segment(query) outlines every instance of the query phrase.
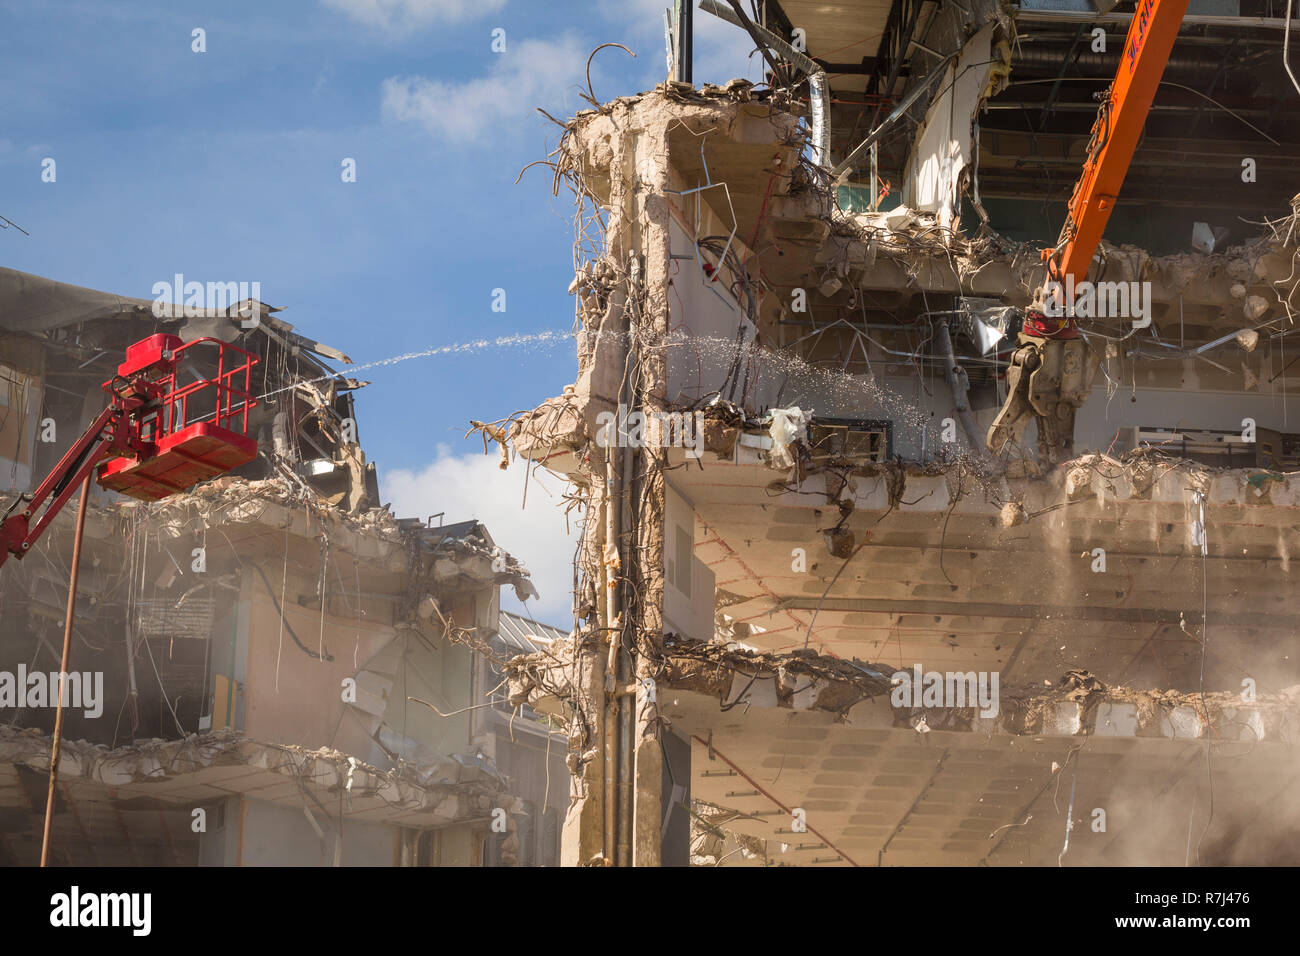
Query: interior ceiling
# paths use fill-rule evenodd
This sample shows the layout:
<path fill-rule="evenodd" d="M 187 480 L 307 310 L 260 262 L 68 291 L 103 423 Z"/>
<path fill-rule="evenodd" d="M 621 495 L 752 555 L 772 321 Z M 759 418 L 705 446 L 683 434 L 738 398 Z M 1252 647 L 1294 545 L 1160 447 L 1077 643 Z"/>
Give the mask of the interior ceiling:
<path fill-rule="evenodd" d="M 833 155 L 844 156 L 865 135 L 876 112 L 877 99 L 871 99 L 864 107 L 864 94 L 875 67 L 881 41 L 893 4 L 892 0 L 861 0 L 831 4 L 807 0 L 782 0 L 780 5 L 792 24 L 806 31 L 807 53 L 825 66 L 832 95 L 831 145 Z M 908 75 L 905 65 L 899 76 Z"/>
<path fill-rule="evenodd" d="M 1199 851 L 1201 863 L 1256 863 L 1296 853 L 1276 833 L 1296 830 L 1300 806 L 1280 798 L 1299 778 L 1292 749 L 1282 744 L 1240 744 L 1217 752 L 1233 772 L 1214 775 L 1215 819 L 1203 838 L 1188 839 L 1189 816 L 1201 808 L 1195 833 L 1202 833 L 1206 800 L 1205 747 L 1202 741 L 1130 738 L 1019 737 L 938 731 L 928 733 L 834 722 L 830 714 L 743 706 L 721 713 L 715 696 L 675 691 L 660 706 L 676 731 L 692 738 L 691 797 L 741 812 L 723 827 L 768 840 L 769 863 L 799 865 L 1057 865 L 1063 845 L 1073 790 L 1075 823 L 1064 865 L 1183 865 Z M 794 807 L 805 810 L 808 833 L 791 833 Z M 734 854 L 723 865 L 760 865 L 765 861 Z M 1093 829 L 1096 808 L 1106 812 L 1104 833 Z M 888 711 L 888 702 L 878 699 L 871 707 Z"/>
<path fill-rule="evenodd" d="M 151 800 L 119 801 L 108 788 L 61 780 L 51 836 L 52 857 L 55 865 L 84 866 L 195 866 L 199 858 L 199 835 L 192 831 L 192 808 Z M 1 764 L 0 775 L 0 865 L 31 866 L 40 860 L 47 778 L 44 774 L 11 764 Z"/>
<path fill-rule="evenodd" d="M 822 0 L 780 0 L 780 5 L 793 26 L 806 30 L 807 49 L 814 56 L 837 61 L 848 61 L 873 56 L 892 5 L 892 0 L 839 0 L 833 3 Z"/>
<path fill-rule="evenodd" d="M 892 5 L 892 0 L 845 0 L 829 3 L 818 0 L 781 0 L 780 5 L 794 27 L 805 29 L 808 54 L 829 63 L 855 67 L 853 71 L 840 72 L 832 69 L 829 75 L 831 89 L 837 93 L 863 92 L 870 71 L 862 71 L 862 60 L 874 58 Z"/>
<path fill-rule="evenodd" d="M 1292 177 L 1268 174 L 1289 170 L 1294 144 L 1300 140 L 1300 125 L 1295 120 L 1295 91 L 1283 71 L 1279 31 L 1186 23 L 1167 64 L 1124 187 L 1122 202 L 1277 215 L 1295 190 Z M 1083 18 L 1076 22 L 1017 22 L 1010 86 L 991 99 L 978 118 L 981 131 L 979 181 L 982 197 L 1019 199 L 1030 195 L 1055 202 L 1066 202 L 1080 168 L 1097 111 L 1096 95 L 1107 87 L 1115 73 L 1127 25 L 1106 24 L 1106 51 L 1093 51 L 1090 22 Z M 1241 182 L 1242 157 L 1254 158 L 1263 174 L 1250 184 Z"/>
<path fill-rule="evenodd" d="M 304 750 L 302 773 L 234 760 L 203 765 L 190 763 L 179 748 L 163 759 L 169 769 L 180 771 L 112 786 L 64 771 L 59 780 L 59 803 L 54 819 L 53 845 L 59 848 L 60 861 L 75 865 L 194 865 L 197 860 L 197 835 L 188 832 L 193 808 L 206 807 L 211 815 L 219 801 L 235 795 L 299 811 L 304 804 L 337 805 L 342 772 L 336 766 L 310 762 L 314 754 Z M 47 780 L 45 773 L 11 762 L 0 762 L 0 862 L 27 863 L 38 860 Z M 418 787 L 385 785 L 367 772 L 350 797 L 348 820 L 415 826 L 446 824 L 452 820 L 459 806 L 456 800 L 422 806 Z M 253 747 L 278 748 L 254 743 Z"/>
<path fill-rule="evenodd" d="M 830 554 L 822 531 L 836 525 L 840 511 L 826 500 L 824 475 L 809 477 L 800 492 L 775 493 L 779 474 L 764 466 L 709 462 L 708 468 L 681 468 L 672 479 L 697 509 L 696 556 L 712 569 L 727 616 L 762 630 L 743 639 L 758 650 L 787 652 L 804 646 L 833 655 L 906 668 L 920 662 L 926 669 L 999 671 L 1004 684 L 1055 681 L 1072 668 L 1088 669 L 1104 681 L 1145 689 L 1191 689 L 1199 682 L 1203 566 L 1189 539 L 1190 509 L 1185 504 L 1089 499 L 1006 530 L 976 487 L 950 510 L 942 479 L 910 479 L 901 506 L 888 511 L 881 478 L 858 478 L 857 508 L 845 524 L 865 546 L 848 564 Z M 1237 690 L 1244 675 L 1255 677 L 1266 694 L 1300 682 L 1300 657 L 1290 652 L 1299 618 L 1288 567 L 1294 536 L 1253 508 L 1213 504 L 1210 513 L 1210 552 L 1204 569 L 1211 636 L 1204 683 L 1208 690 Z M 1107 572 L 1091 572 L 1092 548 L 1105 545 Z M 806 552 L 807 572 L 791 569 L 796 547 Z"/>
<path fill-rule="evenodd" d="M 1235 223 L 1234 215 L 1275 215 L 1286 206 L 1295 186 L 1289 176 L 1261 174 L 1252 184 L 1241 182 L 1241 158 L 1250 156 L 1267 172 L 1285 172 L 1300 136 L 1300 119 L 1293 108 L 1295 92 L 1282 67 L 1282 32 L 1246 26 L 1186 22 L 1181 30 L 1125 185 L 1121 208 L 1137 210 L 1156 205 Z M 1016 19 L 1010 86 L 991 99 L 978 118 L 981 130 L 978 185 L 984 199 L 1049 203 L 1047 233 L 1060 228 L 1059 217 L 1079 172 L 1097 109 L 1096 96 L 1113 78 L 1128 23 L 1106 21 L 1107 50 L 1093 50 L 1092 14 L 1062 15 L 1046 20 L 1027 15 Z M 828 66 L 832 93 L 832 153 L 841 157 L 854 147 L 935 58 L 918 46 L 908 46 L 890 102 L 862 101 L 893 3 L 887 0 L 823 3 L 812 0 L 782 0 L 779 7 L 791 24 L 807 31 L 808 52 Z M 924 103 L 881 142 L 880 169 L 895 181 L 913 140 Z M 911 40 L 934 49 L 941 30 L 932 4 L 922 4 Z M 1149 245 L 1159 240 L 1139 232 L 1129 241 Z M 1112 12 L 1130 14 L 1133 4 L 1124 0 Z M 1268 14 L 1250 4 L 1245 4 L 1242 13 Z M 1129 226 L 1120 219 L 1114 226 L 1120 233 Z"/>

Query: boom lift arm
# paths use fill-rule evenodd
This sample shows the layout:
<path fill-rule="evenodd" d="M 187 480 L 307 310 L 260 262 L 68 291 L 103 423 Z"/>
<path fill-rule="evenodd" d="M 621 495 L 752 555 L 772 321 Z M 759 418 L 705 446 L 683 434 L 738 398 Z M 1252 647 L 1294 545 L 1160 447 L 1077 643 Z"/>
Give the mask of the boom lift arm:
<path fill-rule="evenodd" d="M 1187 8 L 1188 0 L 1138 0 L 1113 83 L 1105 92 L 1093 128 L 1083 169 L 1070 200 L 1066 218 L 1056 247 L 1041 252 L 1047 267 L 1046 281 L 1028 311 L 1007 371 L 1008 396 L 987 434 L 986 445 L 996 455 L 1010 443 L 1019 444 L 1031 416 L 1036 420 L 1040 459 L 1051 466 L 1072 456 L 1075 413 L 1087 398 L 1098 362 L 1078 333 L 1071 303 L 1064 302 L 1060 291 L 1067 279 L 1084 280 L 1115 204 Z"/>
<path fill-rule="evenodd" d="M 104 409 L 31 496 L 20 497 L 13 507 L 23 506 L 23 511 L 7 516 L 0 526 L 0 566 L 12 554 L 20 560 L 81 485 L 87 474 L 111 453 L 131 454 L 134 448 L 130 414 L 148 401 L 141 396 L 123 396 Z"/>
<path fill-rule="evenodd" d="M 246 436 L 249 410 L 257 404 L 248 392 L 250 369 L 260 359 L 243 349 L 206 337 L 186 343 L 175 335 L 156 334 L 130 346 L 116 376 L 102 386 L 109 395 L 109 404 L 94 420 L 35 491 L 16 500 L 0 524 L 0 566 L 11 555 L 21 560 L 92 471 L 98 468 L 99 485 L 144 500 L 159 500 L 251 460 L 257 454 L 257 443 Z M 188 349 L 200 346 L 217 348 L 215 377 L 178 385 L 177 376 Z"/>

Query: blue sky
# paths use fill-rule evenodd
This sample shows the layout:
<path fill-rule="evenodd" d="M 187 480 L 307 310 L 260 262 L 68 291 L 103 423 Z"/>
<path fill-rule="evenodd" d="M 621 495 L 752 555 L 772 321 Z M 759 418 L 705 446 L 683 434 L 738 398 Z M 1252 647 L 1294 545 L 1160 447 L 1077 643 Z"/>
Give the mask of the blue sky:
<path fill-rule="evenodd" d="M 299 329 L 365 363 L 405 352 L 483 338 L 568 329 L 573 321 L 571 195 L 550 196 L 550 170 L 536 166 L 515 186 L 519 169 L 553 149 L 559 130 L 533 110 L 538 105 L 560 118 L 580 109 L 585 55 L 600 42 L 622 41 L 639 55 L 603 49 L 592 66 L 593 86 L 601 100 L 646 89 L 663 80 L 662 0 L 294 0 L 290 2 L 69 2 L 2 2 L 0 96 L 6 116 L 0 135 L 1 213 L 31 233 L 0 229 L 0 260 L 5 266 L 120 294 L 152 298 L 152 285 L 181 271 L 188 281 L 260 281 L 263 298 Z M 553 498 L 530 490 L 528 514 L 521 514 L 522 468 L 500 475 L 477 441 L 461 439 L 471 418 L 493 420 L 557 394 L 576 374 L 572 344 L 499 350 L 412 361 L 367 372 L 358 405 L 362 442 L 397 513 L 482 517 L 499 543 L 533 567 L 543 593 L 540 611 L 562 621 L 568 602 L 562 573 L 571 553 Z M 698 12 L 696 82 L 760 75 L 743 32 Z M 356 159 L 356 183 L 341 181 L 343 158 Z M 56 182 L 42 182 L 42 160 L 55 159 Z M 495 288 L 506 289 L 506 312 L 490 309 Z M 492 52 L 492 30 L 505 30 L 505 53 Z M 195 28 L 205 30 L 206 53 L 192 51 Z"/>

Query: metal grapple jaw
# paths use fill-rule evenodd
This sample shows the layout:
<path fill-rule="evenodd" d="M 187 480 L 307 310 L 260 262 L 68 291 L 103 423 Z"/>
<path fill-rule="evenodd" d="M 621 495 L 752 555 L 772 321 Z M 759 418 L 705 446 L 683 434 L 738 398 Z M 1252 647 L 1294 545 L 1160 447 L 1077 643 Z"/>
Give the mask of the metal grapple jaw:
<path fill-rule="evenodd" d="M 1039 458 L 1043 464 L 1051 466 L 1073 457 L 1075 414 L 1088 396 L 1099 362 L 1082 338 L 1047 338 L 1021 333 L 1007 371 L 1007 398 L 989 430 L 985 444 L 997 456 L 1009 445 L 1021 446 L 1025 429 L 1032 418 L 1036 422 Z"/>

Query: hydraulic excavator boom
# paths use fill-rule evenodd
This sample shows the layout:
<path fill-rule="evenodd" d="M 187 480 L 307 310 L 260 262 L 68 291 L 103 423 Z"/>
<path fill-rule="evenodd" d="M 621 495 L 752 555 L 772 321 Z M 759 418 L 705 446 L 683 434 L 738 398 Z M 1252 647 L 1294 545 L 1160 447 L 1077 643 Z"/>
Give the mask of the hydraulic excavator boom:
<path fill-rule="evenodd" d="M 1126 175 L 1188 4 L 1188 0 L 1138 0 L 1113 82 L 1105 92 L 1093 127 L 1082 172 L 1074 190 L 1057 246 L 1041 252 L 1048 269 L 1045 284 L 1028 311 L 1007 371 L 1008 395 L 985 440 L 995 455 L 1011 444 L 1019 444 L 1031 416 L 1037 422 L 1039 457 L 1049 466 L 1072 456 L 1075 412 L 1088 395 L 1098 362 L 1078 334 L 1072 303 L 1062 300 L 1062 288 L 1069 278 L 1076 283 L 1085 279 Z"/>

